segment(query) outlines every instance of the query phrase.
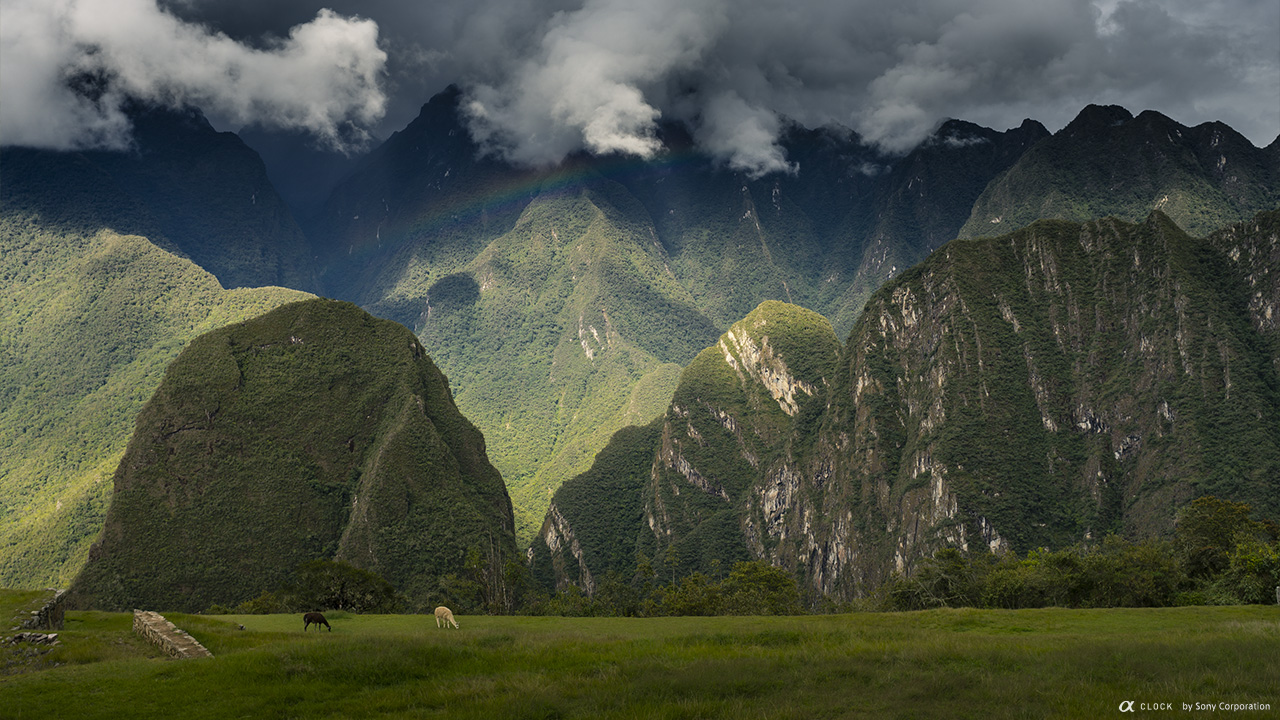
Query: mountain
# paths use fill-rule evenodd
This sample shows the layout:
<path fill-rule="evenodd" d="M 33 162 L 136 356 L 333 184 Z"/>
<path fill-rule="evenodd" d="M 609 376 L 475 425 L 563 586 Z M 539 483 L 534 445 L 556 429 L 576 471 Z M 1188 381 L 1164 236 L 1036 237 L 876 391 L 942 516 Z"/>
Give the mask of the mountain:
<path fill-rule="evenodd" d="M 1252 218 L 1256 213 L 1280 207 L 1280 158 L 1275 145 L 1261 150 L 1224 123 L 1210 121 L 1190 129 L 1155 111 L 1145 111 L 1135 117 L 1122 107 L 1090 105 L 1057 134 L 1038 143 L 984 190 L 958 236 L 971 237 L 1009 232 L 1043 217 L 1082 221 L 1110 215 L 1133 223 L 1157 208 L 1193 235 L 1204 235 L 1226 225 Z"/>
<path fill-rule="evenodd" d="M 632 447 L 631 458 L 648 457 L 649 477 L 630 499 L 645 506 L 638 523 L 617 529 L 614 542 L 670 564 L 677 573 L 714 572 L 741 557 L 761 558 L 795 571 L 812 593 L 846 598 L 864 594 L 941 546 L 1016 550 L 1058 547 L 1116 532 L 1138 537 L 1170 533 L 1177 510 L 1203 494 L 1247 502 L 1263 517 L 1280 518 L 1280 336 L 1275 325 L 1280 294 L 1280 213 L 1272 211 L 1203 239 L 1193 239 L 1158 211 L 1138 225 L 1112 219 L 1080 223 L 1044 220 L 998 238 L 953 241 L 876 292 L 839 352 L 823 324 L 797 307 L 762 305 L 687 367 L 648 455 Z M 591 549 L 611 546 L 609 542 L 578 543 L 581 558 L 566 556 L 567 538 L 597 536 L 603 521 L 584 510 L 601 501 L 581 497 L 589 475 L 566 482 L 579 496 L 552 499 L 560 517 L 549 517 L 533 550 L 535 567 L 559 569 L 558 582 L 579 582 L 616 562 Z"/>
<path fill-rule="evenodd" d="M 12 147 L 0 150 L 0 165 L 3 169 L 3 211 L 35 216 L 42 225 L 58 232 L 94 233 L 101 229 L 149 237 L 157 246 L 188 258 L 214 275 L 224 287 L 285 286 L 307 291 L 317 290 L 310 249 L 301 229 L 270 183 L 262 159 L 233 133 L 215 131 L 197 110 L 177 111 L 138 107 L 131 112 L 135 146 L 127 151 L 64 152 Z"/>
<path fill-rule="evenodd" d="M 0 585 L 11 587 L 65 586 L 83 565 L 90 544 L 100 530 L 110 495 L 109 478 L 125 449 L 135 416 L 159 383 L 165 368 L 188 340 L 208 330 L 257 315 L 282 304 L 308 297 L 305 293 L 279 288 L 225 290 L 211 274 L 143 238 L 107 231 L 87 232 L 53 229 L 39 218 L 9 209 L 9 165 L 5 165 L 4 210 L 0 214 L 0 424 Z"/>
<path fill-rule="evenodd" d="M 536 586 L 549 589 L 573 584 L 592 594 L 599 579 L 616 572 L 628 578 L 635 572 L 644 507 L 641 495 L 649 480 L 655 447 L 661 439 L 663 417 L 657 417 L 645 426 L 627 426 L 616 432 L 605 447 L 596 455 L 589 470 L 565 482 L 555 493 L 539 533 L 542 544 L 530 559 L 530 573 Z"/>
<path fill-rule="evenodd" d="M 271 184 L 301 224 L 319 212 L 324 199 L 334 187 L 354 169 L 359 156 L 325 149 L 317 145 L 316 140 L 303 131 L 264 128 L 260 125 L 251 125 L 237 130 L 236 135 L 262 158 Z"/>
<path fill-rule="evenodd" d="M 1004 134 L 957 122 L 946 124 L 930 143 L 902 159 L 885 156 L 846 129 L 789 127 L 783 142 L 801 171 L 753 179 L 719 166 L 698 152 L 679 126 L 663 126 L 666 153 L 650 161 L 613 157 L 574 157 L 552 170 L 520 169 L 484 154 L 469 136 L 459 110 L 461 92 L 454 87 L 428 102 L 417 119 L 368 156 L 335 191 L 308 232 L 321 257 L 325 291 L 412 327 L 455 384 L 458 406 L 486 432 L 493 458 L 511 489 L 521 542 L 536 535 L 552 492 L 567 478 L 585 470 L 615 430 L 660 415 L 682 367 L 733 322 L 766 299 L 788 300 L 829 314 L 847 331 L 866 297 L 884 278 L 916 261 L 957 231 L 982 188 L 1046 131 L 1032 123 Z"/>
<path fill-rule="evenodd" d="M 372 317 L 352 304 L 312 299 L 287 305 L 254 319 L 207 333 L 192 341 L 166 371 L 159 388 L 138 417 L 135 433 L 114 477 L 114 492 L 103 532 L 70 592 L 78 606 L 98 608 L 165 607 L 195 612 L 216 603 L 233 605 L 284 585 L 302 562 L 334 557 L 380 574 L 419 603 L 439 587 L 447 573 L 462 573 L 469 549 L 515 556 L 511 506 L 499 474 L 487 461 L 483 436 L 456 410 L 446 381 L 417 340 L 404 326 Z"/>

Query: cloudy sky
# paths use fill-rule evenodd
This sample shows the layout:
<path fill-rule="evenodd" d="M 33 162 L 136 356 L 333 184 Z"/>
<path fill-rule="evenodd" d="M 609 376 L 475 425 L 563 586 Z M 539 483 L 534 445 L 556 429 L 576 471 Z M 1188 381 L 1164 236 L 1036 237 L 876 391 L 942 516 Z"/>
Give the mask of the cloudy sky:
<path fill-rule="evenodd" d="M 1116 103 L 1136 112 L 1154 108 L 1187 125 L 1222 119 L 1262 146 L 1280 135 L 1280 2 L 1268 0 L 608 0 L 0 0 L 0 143 L 62 148 L 128 145 L 129 127 L 120 105 L 128 97 L 199 106 L 222 128 L 252 124 L 307 130 L 326 147 L 355 149 L 406 125 L 428 97 L 453 81 L 464 87 L 471 131 L 493 150 L 521 163 L 550 164 L 579 149 L 646 155 L 658 149 L 652 133 L 659 118 L 685 121 L 703 148 L 734 167 L 756 174 L 789 167 L 775 141 L 784 117 L 812 126 L 836 121 L 890 150 L 908 149 L 949 116 L 1004 130 L 1031 116 L 1056 131 L 1088 103 Z"/>

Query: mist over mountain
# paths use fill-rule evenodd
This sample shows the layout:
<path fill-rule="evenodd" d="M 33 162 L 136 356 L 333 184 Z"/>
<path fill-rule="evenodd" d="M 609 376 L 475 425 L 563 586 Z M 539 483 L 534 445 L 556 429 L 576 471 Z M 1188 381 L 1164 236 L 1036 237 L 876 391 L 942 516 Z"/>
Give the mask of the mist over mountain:
<path fill-rule="evenodd" d="M 1192 124 L 1221 119 L 1261 146 L 1280 134 L 1280 109 L 1273 100 L 1280 77 L 1280 11 L 1274 4 L 1225 0 L 1151 3 L 1140 0 L 1050 0 L 1031 5 L 1015 0 L 957 3 L 934 0 L 791 0 L 706 0 L 636 4 L 618 0 L 475 0 L 422 3 L 291 0 L 266 4 L 241 0 L 70 0 L 54 3 L 6 0 L 0 68 L 0 143 L 51 148 L 123 147 L 128 144 L 129 121 L 120 108 L 131 97 L 178 107 L 200 105 L 221 130 L 252 124 L 308 132 L 326 147 L 352 150 L 406 125 L 423 99 L 452 81 L 464 88 L 469 128 L 486 148 L 516 162 L 546 167 L 580 151 L 651 157 L 661 123 L 681 122 L 691 129 L 700 150 L 735 169 L 757 175 L 792 167 L 780 140 L 788 119 L 806 126 L 846 125 L 882 149 L 905 153 L 951 116 L 1002 129 L 1031 116 L 1060 129 L 1085 105 L 1115 103 L 1154 109 Z"/>

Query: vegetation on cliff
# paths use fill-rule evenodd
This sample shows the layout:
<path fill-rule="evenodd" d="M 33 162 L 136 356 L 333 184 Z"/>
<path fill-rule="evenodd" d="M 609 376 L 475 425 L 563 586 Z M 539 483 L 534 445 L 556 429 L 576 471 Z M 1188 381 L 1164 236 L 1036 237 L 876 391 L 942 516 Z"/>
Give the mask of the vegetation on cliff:
<path fill-rule="evenodd" d="M 429 603 L 449 573 L 461 572 L 472 549 L 506 559 L 515 553 L 510 503 L 500 477 L 486 458 L 483 437 L 457 410 L 446 382 L 413 334 L 399 324 L 374 318 L 353 305 L 322 299 L 289 304 L 266 315 L 197 337 L 167 369 L 162 383 L 138 417 L 136 432 L 114 477 L 115 490 L 103 532 L 71 592 L 80 607 L 114 608 L 139 606 L 202 610 L 215 603 L 233 605 L 284 585 L 302 562 L 337 558 L 386 578 L 416 606 Z"/>
<path fill-rule="evenodd" d="M 1154 210 L 1160 210 L 1189 233 L 1199 236 L 1280 206 L 1280 164 L 1270 148 L 1258 148 L 1227 125 L 1216 121 L 1188 128 L 1159 113 L 1147 110 L 1135 117 L 1119 106 L 1089 106 L 1062 130 L 1034 146 L 984 189 L 958 237 L 988 236 L 1006 233 L 1045 218 L 1085 221 L 1110 216 L 1137 223 Z"/>
<path fill-rule="evenodd" d="M 813 328 L 803 320 L 756 326 L 749 316 L 686 368 L 652 455 L 653 467 L 637 549 L 674 579 L 750 556 L 795 572 L 811 596 L 853 597 L 871 592 L 896 572 L 909 576 L 940 548 L 1023 555 L 1043 547 L 1056 551 L 1117 533 L 1134 541 L 1171 536 L 1178 511 L 1205 494 L 1250 504 L 1263 520 L 1280 517 L 1275 482 L 1280 476 L 1280 366 L 1277 354 L 1277 213 L 1271 211 L 1202 240 L 1190 237 L 1159 212 L 1137 225 L 1110 219 L 1085 224 L 1046 220 L 1000 238 L 955 241 L 878 291 L 841 349 L 815 353 L 826 361 L 782 384 L 772 372 L 747 373 L 750 347 L 824 348 L 816 339 L 788 344 L 784 327 Z M 790 405 L 784 389 L 810 382 L 815 393 L 792 392 Z M 573 532 L 589 533 L 585 516 Z"/>
<path fill-rule="evenodd" d="M 511 489 L 522 544 L 535 536 L 556 487 L 585 470 L 616 429 L 661 416 L 683 366 L 730 325 L 765 300 L 786 300 L 827 313 L 843 334 L 850 327 L 864 300 L 880 283 L 955 235 L 985 184 L 1046 132 L 1034 122 L 1005 134 L 954 121 L 905 159 L 886 156 L 847 130 L 790 128 L 782 140 L 803 171 L 752 179 L 718 166 L 694 151 L 683 129 L 665 125 L 661 132 L 670 152 L 655 160 L 577 157 L 552 170 L 519 169 L 481 155 L 458 116 L 458 92 L 452 89 L 430 100 L 415 121 L 372 153 L 334 193 L 309 233 L 318 246 L 326 292 L 413 327 L 454 384 L 460 408 L 485 431 L 493 458 Z"/>
<path fill-rule="evenodd" d="M 211 274 L 141 237 L 102 232 L 57 231 L 34 217 L 5 211 L 0 220 L 0 583 L 10 587 L 66 586 L 83 565 L 90 544 L 101 529 L 111 491 L 110 479 L 133 431 L 134 418 L 159 383 L 165 368 L 187 341 L 203 332 L 258 315 L 282 304 L 306 298 L 307 294 L 281 288 L 225 290 Z"/>

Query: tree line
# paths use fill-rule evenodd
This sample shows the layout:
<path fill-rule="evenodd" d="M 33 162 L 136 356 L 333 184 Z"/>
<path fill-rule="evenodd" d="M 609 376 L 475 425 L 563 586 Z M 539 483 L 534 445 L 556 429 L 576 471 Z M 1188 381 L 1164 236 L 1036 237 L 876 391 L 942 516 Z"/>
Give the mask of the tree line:
<path fill-rule="evenodd" d="M 442 603 L 461 613 L 639 617 L 735 615 L 780 615 L 857 610 L 898 611 L 953 607 L 1017 609 L 1047 607 L 1092 608 L 1275 603 L 1280 579 L 1280 527 L 1271 521 L 1253 519 L 1249 505 L 1203 496 L 1179 513 L 1174 538 L 1133 541 L 1115 535 L 1057 550 L 1034 549 L 1021 556 L 1014 553 L 967 552 L 955 547 L 942 548 L 907 574 L 897 574 L 868 597 L 844 605 L 821 599 L 807 603 L 794 574 L 760 561 L 737 562 L 720 578 L 698 572 L 668 579 L 640 554 L 632 575 L 610 570 L 588 594 L 575 584 L 550 592 L 532 586 L 527 566 L 516 558 L 472 549 L 461 573 L 445 576 L 433 596 L 414 604 L 378 575 L 339 561 L 315 560 L 301 565 L 292 583 L 234 607 L 214 606 L 208 612 L 256 614 L 316 610 L 344 610 L 356 612 L 421 612 Z"/>

